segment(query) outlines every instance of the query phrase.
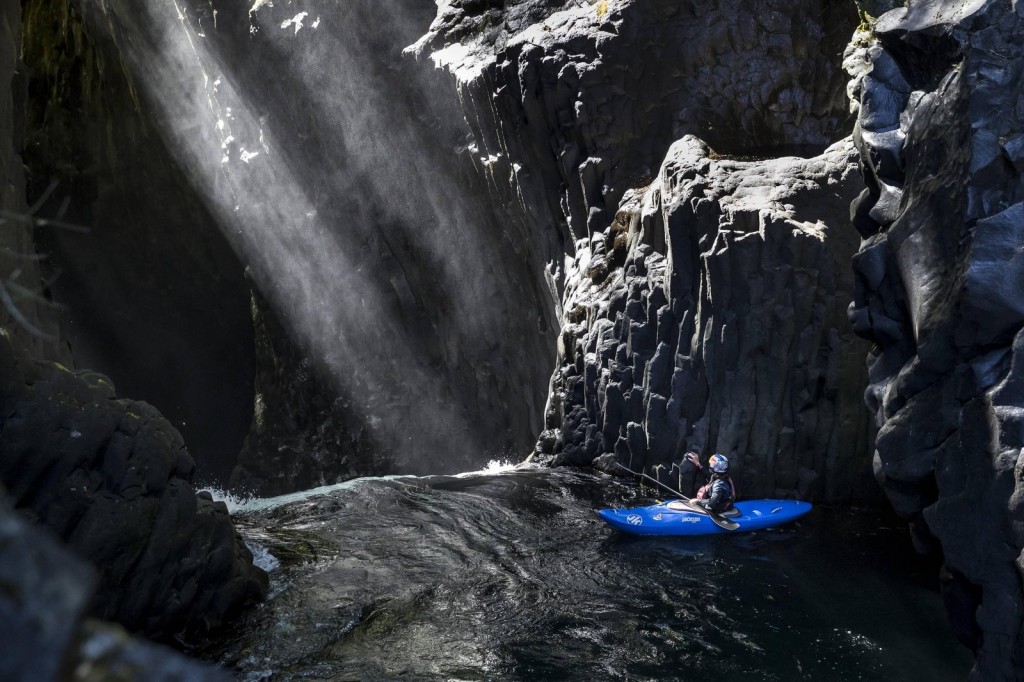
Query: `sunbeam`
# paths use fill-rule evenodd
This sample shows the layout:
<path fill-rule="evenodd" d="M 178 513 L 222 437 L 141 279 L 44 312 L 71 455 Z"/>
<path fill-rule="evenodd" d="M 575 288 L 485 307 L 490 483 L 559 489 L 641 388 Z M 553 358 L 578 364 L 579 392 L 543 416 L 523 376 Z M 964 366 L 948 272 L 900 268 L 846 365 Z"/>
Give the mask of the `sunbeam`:
<path fill-rule="evenodd" d="M 323 155 L 328 167 L 296 168 L 300 155 L 291 153 L 274 132 L 297 122 L 269 118 L 212 46 L 207 27 L 198 26 L 185 6 L 148 0 L 136 12 L 138 24 L 125 29 L 136 38 L 121 45 L 136 85 L 158 109 L 169 144 L 216 216 L 223 231 L 251 272 L 251 277 L 305 348 L 326 364 L 339 391 L 348 396 L 377 440 L 394 453 L 401 468 L 404 442 L 415 428 L 430 433 L 472 434 L 466 419 L 445 397 L 445 373 L 419 340 L 410 338 L 397 316 L 406 302 L 394 303 L 394 293 L 414 297 L 423 287 L 398 267 L 392 276 L 381 278 L 378 266 L 360 259 L 360 239 L 394 239 L 381 224 L 446 226 L 443 230 L 424 229 L 415 248 L 430 262 L 455 311 L 483 311 L 451 317 L 456 328 L 444 331 L 458 343 L 494 322 L 484 299 L 495 291 L 481 290 L 487 256 L 452 257 L 454 235 L 460 235 L 459 249 L 466 249 L 472 231 L 445 172 L 434 168 L 430 192 L 422 189 L 431 169 L 400 167 L 405 158 L 387 150 L 415 144 L 408 126 L 397 137 L 379 125 L 383 101 L 369 101 L 356 80 L 369 78 L 340 41 L 331 38 L 324 48 L 341 62 L 346 78 L 330 78 L 324 66 L 302 60 L 267 78 L 288 78 L 288 89 L 302 88 L 304 101 L 315 107 L 320 136 L 336 140 L 339 156 Z M 376 391 L 413 397 L 413 423 L 394 424 Z M 368 192 L 356 203 L 359 213 L 342 216 L 333 195 L 353 191 Z M 280 39 L 294 39 L 314 30 L 309 23 L 291 22 Z M 398 373 L 409 379 L 401 387 L 379 387 L 375 383 Z M 484 247 L 468 244 L 475 255 Z M 299 60 L 318 59 L 317 53 Z"/>

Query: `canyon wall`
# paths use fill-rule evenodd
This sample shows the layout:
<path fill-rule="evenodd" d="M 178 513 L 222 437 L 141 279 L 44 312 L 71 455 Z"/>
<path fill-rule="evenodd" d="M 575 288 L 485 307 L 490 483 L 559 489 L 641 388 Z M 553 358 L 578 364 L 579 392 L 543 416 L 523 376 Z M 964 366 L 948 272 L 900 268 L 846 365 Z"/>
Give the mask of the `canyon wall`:
<path fill-rule="evenodd" d="M 155 404 L 185 436 L 207 482 L 226 482 L 251 420 L 253 387 L 253 331 L 249 316 L 249 286 L 243 275 L 244 268 L 191 186 L 187 171 L 178 164 L 140 95 L 147 74 L 129 72 L 117 45 L 86 24 L 83 7 L 67 0 L 33 0 L 24 3 L 24 46 L 15 99 L 21 132 L 18 138 L 27 175 L 23 191 L 38 222 L 33 241 L 46 283 L 40 292 L 59 306 L 59 333 L 76 365 L 109 374 L 123 393 Z"/>
<path fill-rule="evenodd" d="M 857 23 L 856 8 L 826 3 L 770 3 L 752 10 L 740 2 L 719 4 L 657 2 L 442 2 L 431 32 L 409 50 L 451 72 L 474 136 L 474 151 L 497 199 L 505 204 L 549 260 L 549 274 L 559 297 L 562 331 L 537 454 L 544 462 L 666 468 L 673 482 L 689 486 L 692 469 L 671 470 L 687 449 L 728 454 L 744 495 L 791 495 L 831 501 L 871 501 L 879 497 L 867 464 L 872 428 L 862 402 L 865 344 L 854 336 L 845 313 L 854 285 L 848 264 L 857 247 L 856 233 L 848 226 L 848 204 L 863 189 L 852 144 L 844 143 L 816 156 L 849 132 L 847 77 L 838 58 Z"/>
<path fill-rule="evenodd" d="M 1024 215 L 1024 109 L 1020 95 L 1024 81 L 1024 20 L 1020 4 L 976 1 L 947 3 L 919 2 L 884 14 L 854 41 L 846 57 L 858 106 L 854 138 L 864 161 L 866 188 L 852 211 L 863 241 L 853 262 L 857 291 L 850 315 L 857 332 L 875 343 L 868 359 L 870 383 L 866 397 L 879 425 L 874 470 L 895 510 L 910 522 L 918 549 L 944 557 L 943 589 L 958 635 L 977 655 L 974 679 L 1013 680 L 1024 670 L 1024 599 L 1021 588 L 1024 565 L 1024 514 L 1021 489 L 1024 439 L 1024 386 L 1019 352 L 1024 345 L 1024 309 L 1020 301 Z"/>
<path fill-rule="evenodd" d="M 674 469 L 688 450 L 721 452 L 730 458 L 732 477 L 744 497 L 780 497 L 864 503 L 879 497 L 867 463 L 871 431 L 863 400 L 865 343 L 854 337 L 845 313 L 854 287 L 849 261 L 857 246 L 856 233 L 846 225 L 849 203 L 863 187 L 853 142 L 842 140 L 817 157 L 740 161 L 715 157 L 698 138 L 688 135 L 671 147 L 659 174 L 648 190 L 628 192 L 612 226 L 578 245 L 567 279 L 564 323 L 546 416 L 548 428 L 537 443 L 540 457 L 558 464 L 592 464 L 615 474 L 619 463 L 632 469 L 664 467 L 673 485 L 694 490 L 692 464 Z"/>
<path fill-rule="evenodd" d="M 0 99 L 0 327 L 9 328 L 21 344 L 40 357 L 69 362 L 69 353 L 61 342 L 56 312 L 46 297 L 40 265 L 40 256 L 35 247 L 36 230 L 42 227 L 33 219 L 26 199 L 24 166 L 21 154 L 26 132 L 25 109 L 27 105 L 27 74 L 20 60 L 22 45 L 22 13 L 19 4 L 11 2 L 0 5 L 0 36 L 2 40 L 0 51 L 0 82 L 5 89 Z"/>
<path fill-rule="evenodd" d="M 22 25 L 19 2 L 5 2 L 0 4 L 0 277 L 0 503 L 0 638 L 0 678 L 14 680 L 104 679 L 221 680 L 222 674 L 132 635 L 125 630 L 180 644 L 207 636 L 267 592 L 266 575 L 252 564 L 252 556 L 233 528 L 224 506 L 190 489 L 194 465 L 175 428 L 147 403 L 117 399 L 110 379 L 92 371 L 72 372 L 72 353 L 67 340 L 81 337 L 62 328 L 52 289 L 54 269 L 43 277 L 53 252 L 40 248 L 48 229 L 80 234 L 80 226 L 42 217 L 41 202 L 29 207 L 21 153 L 28 125 L 28 68 L 20 62 Z"/>
<path fill-rule="evenodd" d="M 440 86 L 433 70 L 401 57 L 401 48 L 421 34 L 434 14 L 430 3 L 402 10 L 382 3 L 356 2 L 322 8 L 318 16 L 270 3 L 215 6 L 208 3 L 111 3 L 85 6 L 85 34 L 119 58 L 139 107 L 154 125 L 174 158 L 152 162 L 181 169 L 192 184 L 186 207 L 195 201 L 210 213 L 246 270 L 262 335 L 229 360 L 232 365 L 260 353 L 250 375 L 251 434 L 229 479 L 232 486 L 263 494 L 285 492 L 382 470 L 415 472 L 463 470 L 529 447 L 538 430 L 555 331 L 550 292 L 531 245 L 506 226 L 500 210 L 493 209 L 465 150 L 465 130 L 454 93 Z M 147 184 L 146 206 L 180 205 L 176 198 L 163 196 L 159 185 Z M 170 249 L 161 268 L 185 263 L 196 254 Z M 248 295 L 243 307 L 237 299 L 223 300 L 233 316 L 252 314 Z M 215 241 L 201 230 L 174 230 L 202 245 Z M 241 334 L 254 323 L 233 325 L 224 313 L 222 322 Z M 148 159 L 131 159 L 142 167 L 133 177 L 146 177 Z M 236 391 L 247 385 L 221 378 L 222 385 Z M 186 353 L 197 344 L 180 343 Z"/>

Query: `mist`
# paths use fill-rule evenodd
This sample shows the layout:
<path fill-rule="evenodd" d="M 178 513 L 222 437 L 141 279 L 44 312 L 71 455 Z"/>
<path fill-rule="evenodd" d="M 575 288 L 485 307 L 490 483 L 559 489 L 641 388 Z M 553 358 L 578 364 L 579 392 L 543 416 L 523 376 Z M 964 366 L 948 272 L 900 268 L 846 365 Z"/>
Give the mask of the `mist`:
<path fill-rule="evenodd" d="M 301 348 L 321 366 L 401 472 L 449 471 L 515 453 L 497 452 L 493 443 L 525 442 L 531 433 L 506 435 L 491 413 L 508 411 L 508 399 L 529 402 L 533 384 L 542 399 L 548 366 L 535 377 L 525 375 L 523 355 L 544 347 L 544 312 L 537 313 L 538 302 L 552 306 L 530 263 L 514 263 L 514 238 L 481 196 L 467 192 L 466 124 L 433 95 L 433 84 L 410 79 L 399 51 L 427 28 L 433 6 L 402 12 L 389 3 L 286 5 L 257 1 L 250 9 L 144 0 L 130 7 L 113 3 L 108 16 L 93 7 L 93 23 L 109 21 L 135 87 L 154 112 L 167 145 L 202 197 L 259 290 Z M 540 420 L 540 405 L 527 404 L 532 420 Z M 454 394 L 479 393 L 460 405 Z M 389 26 L 365 31 L 368 20 Z M 525 336 L 533 339 L 526 348 L 515 342 Z M 506 397 L 501 386 L 516 388 Z"/>

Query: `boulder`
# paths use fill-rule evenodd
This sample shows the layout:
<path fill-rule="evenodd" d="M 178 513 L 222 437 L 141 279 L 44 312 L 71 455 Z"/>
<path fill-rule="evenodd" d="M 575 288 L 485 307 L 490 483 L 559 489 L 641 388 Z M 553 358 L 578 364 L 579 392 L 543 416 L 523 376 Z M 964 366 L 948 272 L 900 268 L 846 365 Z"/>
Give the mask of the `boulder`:
<path fill-rule="evenodd" d="M 95 572 L 83 560 L 71 554 L 48 529 L 34 526 L 14 511 L 0 487 L 0 603 L 0 677 L 8 682 L 47 682 L 72 679 L 86 681 L 145 679 L 164 682 L 218 682 L 230 679 L 223 672 L 191 660 L 171 650 L 130 636 L 120 626 L 87 618 L 95 581 Z"/>
<path fill-rule="evenodd" d="M 8 335 L 0 330 L 0 481 L 6 486 L 13 504 L 25 517 L 50 529 L 76 554 L 94 567 L 98 576 L 92 612 L 96 617 L 117 621 L 130 630 L 163 640 L 190 639 L 206 635 L 264 596 L 268 585 L 266 573 L 252 564 L 252 554 L 233 527 L 225 505 L 195 492 L 189 484 L 195 468 L 178 432 L 148 403 L 117 398 L 109 378 L 92 372 L 73 373 L 60 365 L 32 360 L 15 352 Z"/>

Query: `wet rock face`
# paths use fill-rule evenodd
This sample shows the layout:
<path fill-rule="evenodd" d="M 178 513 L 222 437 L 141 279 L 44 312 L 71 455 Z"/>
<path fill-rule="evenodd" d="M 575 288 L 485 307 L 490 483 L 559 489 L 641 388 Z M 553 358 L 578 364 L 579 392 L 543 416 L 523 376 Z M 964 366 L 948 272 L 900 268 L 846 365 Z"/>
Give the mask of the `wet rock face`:
<path fill-rule="evenodd" d="M 731 460 L 733 478 L 745 496 L 790 496 L 835 501 L 870 500 L 876 489 L 865 462 L 870 429 L 862 401 L 864 343 L 854 337 L 844 314 L 854 285 L 848 266 L 857 238 L 845 225 L 849 202 L 862 187 L 853 143 L 845 140 L 814 159 L 786 158 L 761 161 L 738 161 L 712 157 L 706 144 L 689 135 L 672 146 L 655 182 L 645 191 L 628 193 L 611 228 L 577 244 L 577 256 L 568 269 L 563 330 L 546 418 L 549 430 L 541 438 L 537 449 L 556 463 L 592 464 L 614 473 L 616 461 L 634 469 L 677 464 L 687 450 L 725 453 Z M 691 467 L 676 473 L 689 478 Z"/>
<path fill-rule="evenodd" d="M 865 396 L 879 426 L 874 464 L 876 475 L 896 510 L 911 522 L 919 548 L 942 553 L 947 601 L 958 635 L 977 652 L 977 679 L 1018 679 L 1024 658 L 1024 596 L 1021 591 L 1024 543 L 1020 453 L 1024 442 L 1024 385 L 1022 363 L 1024 316 L 1019 294 L 1024 271 L 1020 254 L 1024 225 L 1024 111 L 1020 103 L 1024 69 L 1024 8 L 1003 3 L 977 1 L 954 3 L 918 2 L 880 16 L 871 35 L 861 35 L 846 56 L 859 109 L 854 138 L 862 154 L 867 189 L 851 209 L 864 241 L 853 263 L 858 283 L 850 315 L 857 332 L 876 343 L 869 357 L 870 386 Z"/>
<path fill-rule="evenodd" d="M 809 146 L 818 151 L 848 133 L 845 79 L 837 59 L 857 22 L 854 4 L 822 2 L 712 3 L 666 0 L 587 2 L 581 0 L 500 2 L 443 1 L 430 32 L 413 48 L 454 73 L 482 166 L 509 205 L 522 204 L 540 230 L 541 245 L 562 237 L 567 251 L 575 240 L 603 230 L 611 223 L 626 190 L 651 182 L 670 144 L 686 134 L 697 134 L 719 153 L 773 155 L 786 146 Z M 555 241 L 550 256 L 561 246 Z"/>
<path fill-rule="evenodd" d="M 190 660 L 170 650 L 132 637 L 116 625 L 87 618 L 95 581 L 93 572 L 87 564 L 64 549 L 48 530 L 33 525 L 14 512 L 0 487 L 0 582 L 3 586 L 0 603 L 0 678 L 10 682 L 37 682 L 41 680 L 92 680 L 135 679 L 214 682 L 229 679 L 222 672 Z"/>
<path fill-rule="evenodd" d="M 5 327 L 36 355 L 57 361 L 67 362 L 69 355 L 61 342 L 56 315 L 46 304 L 43 294 L 43 285 L 33 235 L 36 225 L 31 219 L 25 195 L 25 180 L 20 152 L 25 136 L 24 111 L 27 79 L 19 60 L 22 43 L 21 8 L 19 3 L 5 3 L 0 9 L 0 87 L 4 93 L 0 98 L 0 327 Z"/>
<path fill-rule="evenodd" d="M 39 252 L 46 285 L 28 284 L 60 305 L 60 335 L 70 345 L 75 366 L 93 368 L 113 378 L 122 392 L 155 405 L 185 435 L 204 480 L 226 482 L 252 415 L 253 333 L 249 312 L 249 288 L 240 263 L 192 186 L 139 96 L 148 74 L 127 74 L 116 44 L 84 24 L 81 7 L 72 0 L 29 0 L 23 3 L 24 48 L 14 107 L 22 129 L 15 138 L 28 173 L 19 194 L 44 222 L 34 227 L 22 252 Z"/>
<path fill-rule="evenodd" d="M 270 496 L 292 492 L 298 488 L 316 487 L 355 477 L 393 473 L 389 462 L 380 455 L 384 444 L 377 443 L 348 399 L 342 396 L 330 382 L 330 372 L 307 354 L 290 339 L 278 316 L 263 298 L 254 294 L 253 313 L 257 338 L 256 402 L 253 423 L 230 481 L 231 489 L 246 494 Z M 379 393 L 376 397 L 386 403 L 389 399 Z"/>
<path fill-rule="evenodd" d="M 266 592 L 266 573 L 252 565 L 252 555 L 234 530 L 225 506 L 193 491 L 189 482 L 195 467 L 177 432 L 150 404 L 117 399 L 107 377 L 94 373 L 74 374 L 58 365 L 34 361 L 16 355 L 6 334 L 0 340 L 0 477 L 15 507 L 29 518 L 51 529 L 78 555 L 93 565 L 99 575 L 94 604 L 95 615 L 158 639 L 187 638 L 212 631 Z"/>

